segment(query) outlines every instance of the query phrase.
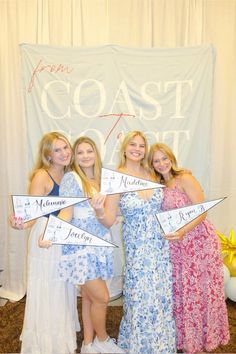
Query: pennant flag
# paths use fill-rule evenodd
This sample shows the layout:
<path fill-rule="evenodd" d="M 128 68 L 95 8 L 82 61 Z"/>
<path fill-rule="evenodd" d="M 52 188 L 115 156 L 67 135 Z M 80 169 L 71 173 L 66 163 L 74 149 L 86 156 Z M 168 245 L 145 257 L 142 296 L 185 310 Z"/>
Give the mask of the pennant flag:
<path fill-rule="evenodd" d="M 55 216 L 51 215 L 50 216 L 45 230 L 43 239 L 51 241 L 54 244 L 61 244 L 91 246 L 116 247 L 119 247 L 114 244 L 101 238 L 96 236 L 65 221 Z"/>
<path fill-rule="evenodd" d="M 123 193 L 133 191 L 139 191 L 143 190 L 161 188 L 165 187 L 165 186 L 145 179 L 139 178 L 126 174 L 109 169 L 105 168 L 102 168 L 101 181 L 101 193 L 107 195 L 112 194 Z"/>
<path fill-rule="evenodd" d="M 70 197 L 48 196 L 40 196 L 18 195 L 12 195 L 12 198 L 14 213 L 16 217 L 21 217 L 25 223 L 26 222 L 51 213 L 70 206 L 84 201 L 89 198 L 77 197 Z"/>
<path fill-rule="evenodd" d="M 199 216 L 225 199 L 226 197 L 221 198 L 213 200 L 184 207 L 174 209 L 162 212 L 156 215 L 157 218 L 165 234 L 167 234 L 175 232 L 186 225 Z"/>

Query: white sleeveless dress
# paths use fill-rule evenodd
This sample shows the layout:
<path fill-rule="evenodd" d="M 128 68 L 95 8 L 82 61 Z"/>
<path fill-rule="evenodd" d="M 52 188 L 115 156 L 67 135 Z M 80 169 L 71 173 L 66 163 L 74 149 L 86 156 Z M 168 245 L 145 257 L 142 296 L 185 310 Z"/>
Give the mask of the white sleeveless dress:
<path fill-rule="evenodd" d="M 76 331 L 80 331 L 80 325 L 78 320 L 77 305 L 77 295 L 76 288 L 71 284 L 62 281 L 58 275 L 58 265 L 61 258 L 61 245 L 52 245 L 49 249 L 39 248 L 38 243 L 38 237 L 44 233 L 48 217 L 41 217 L 36 222 L 32 228 L 28 242 L 27 293 L 23 329 L 20 338 L 22 342 L 21 349 L 21 353 L 34 354 L 65 354 L 74 353 L 77 347 L 76 340 Z"/>

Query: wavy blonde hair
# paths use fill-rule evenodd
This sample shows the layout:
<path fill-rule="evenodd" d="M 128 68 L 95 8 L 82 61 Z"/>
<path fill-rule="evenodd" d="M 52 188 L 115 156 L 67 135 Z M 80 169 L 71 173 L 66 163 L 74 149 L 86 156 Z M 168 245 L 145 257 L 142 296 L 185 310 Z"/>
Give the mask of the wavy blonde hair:
<path fill-rule="evenodd" d="M 184 173 L 190 173 L 190 175 L 192 171 L 181 168 L 178 167 L 177 159 L 172 151 L 166 144 L 160 143 L 156 143 L 151 146 L 150 149 L 148 156 L 148 164 L 151 171 L 152 175 L 156 177 L 157 180 L 163 183 L 164 181 L 163 176 L 159 173 L 153 168 L 153 159 L 155 152 L 160 151 L 167 156 L 167 157 L 171 162 L 171 173 L 174 177 L 180 175 Z"/>
<path fill-rule="evenodd" d="M 125 165 L 126 160 L 125 151 L 127 146 L 131 139 L 132 139 L 137 136 L 140 136 L 144 141 L 145 149 L 145 153 L 144 157 L 141 162 L 141 166 L 145 168 L 145 169 L 148 168 L 148 159 L 147 161 L 148 155 L 148 144 L 147 139 L 143 132 L 139 131 L 132 131 L 127 133 L 122 142 L 120 149 L 120 160 L 118 165 L 118 169 L 123 168 Z"/>
<path fill-rule="evenodd" d="M 82 136 L 77 139 L 73 145 L 73 153 L 75 157 L 77 148 L 80 144 L 85 143 L 89 144 L 91 146 L 95 153 L 94 175 L 94 178 L 100 188 L 101 171 L 102 165 L 100 154 L 94 141 L 90 138 L 86 136 Z M 88 178 L 82 168 L 76 163 L 75 158 L 74 159 L 72 166 L 72 170 L 76 172 L 79 176 L 81 180 L 82 184 L 83 191 L 85 196 L 91 196 L 92 194 L 92 187 L 90 182 Z"/>
<path fill-rule="evenodd" d="M 72 152 L 72 148 L 70 143 L 66 137 L 61 133 L 57 132 L 50 132 L 45 134 L 44 135 L 39 144 L 39 148 L 37 156 L 35 165 L 31 173 L 29 178 L 30 182 L 31 182 L 36 173 L 41 169 L 47 170 L 49 169 L 51 164 L 52 164 L 51 159 L 51 155 L 53 151 L 53 145 L 56 139 L 57 140 L 63 140 L 69 147 Z M 72 162 L 72 158 L 69 165 L 70 166 L 65 167 L 65 171 L 69 171 Z"/>

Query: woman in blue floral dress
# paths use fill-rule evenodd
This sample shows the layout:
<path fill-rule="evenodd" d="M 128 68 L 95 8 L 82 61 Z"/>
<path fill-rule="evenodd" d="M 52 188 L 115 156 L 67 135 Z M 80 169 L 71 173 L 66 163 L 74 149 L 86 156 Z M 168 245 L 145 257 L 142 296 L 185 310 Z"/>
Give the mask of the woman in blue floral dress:
<path fill-rule="evenodd" d="M 104 207 L 102 196 L 94 196 L 93 205 L 103 224 L 108 228 L 114 221 L 118 206 L 124 218 L 122 232 L 125 249 L 124 296 L 124 312 L 120 327 L 118 343 L 128 354 L 175 354 L 175 329 L 172 304 L 172 270 L 170 260 L 169 242 L 163 238 L 156 216 L 160 209 L 163 196 L 162 188 L 158 189 L 126 193 L 107 196 Z M 124 173 L 146 179 L 151 179 L 151 175 L 146 167 L 147 151 L 147 142 L 145 136 L 140 132 L 135 131 L 127 134 L 121 147 L 121 159 L 118 171 Z"/>
<path fill-rule="evenodd" d="M 82 304 L 82 316 L 84 331 L 84 339 L 80 353 L 125 353 L 114 342 L 108 335 L 106 331 L 106 311 L 109 298 L 109 294 L 105 280 L 109 279 L 113 274 L 113 247 L 101 247 L 68 245 L 62 245 L 62 256 L 59 268 L 60 277 L 65 281 L 81 286 Z M 74 144 L 73 148 L 74 156 L 74 162 L 72 166 L 72 171 L 67 173 L 63 178 L 60 185 L 60 196 L 77 197 L 91 196 L 99 191 L 100 185 L 101 159 L 95 143 L 89 137 L 80 137 Z M 70 222 L 75 226 L 93 234 L 107 241 L 111 241 L 111 236 L 109 230 L 98 221 L 91 206 L 89 200 L 74 206 L 64 209 L 60 212 L 59 217 Z M 94 340 L 94 333 L 96 336 Z"/>

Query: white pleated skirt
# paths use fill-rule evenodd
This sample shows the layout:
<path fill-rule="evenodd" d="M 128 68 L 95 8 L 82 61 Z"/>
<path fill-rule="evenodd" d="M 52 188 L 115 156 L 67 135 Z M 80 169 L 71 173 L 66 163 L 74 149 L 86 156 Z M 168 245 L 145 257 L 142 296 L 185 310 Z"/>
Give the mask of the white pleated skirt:
<path fill-rule="evenodd" d="M 38 238 L 44 231 L 48 219 L 45 216 L 37 220 L 31 231 L 29 239 L 28 254 L 27 294 L 23 328 L 20 339 L 22 340 L 21 353 L 34 354 L 67 354 L 72 353 L 77 349 L 76 340 L 76 331 L 80 331 L 80 325 L 78 320 L 77 305 L 77 289 L 71 284 L 61 281 L 58 276 L 58 266 L 61 256 L 61 245 L 53 245 L 48 249 L 38 248 Z"/>

